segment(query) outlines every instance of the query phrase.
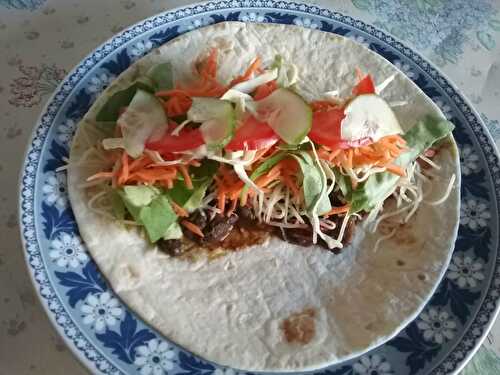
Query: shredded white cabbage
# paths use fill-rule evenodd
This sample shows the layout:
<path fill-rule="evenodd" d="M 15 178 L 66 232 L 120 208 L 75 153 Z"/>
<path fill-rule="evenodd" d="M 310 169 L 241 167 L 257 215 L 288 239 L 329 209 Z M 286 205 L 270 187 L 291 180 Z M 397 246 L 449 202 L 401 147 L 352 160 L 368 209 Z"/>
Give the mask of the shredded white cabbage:
<path fill-rule="evenodd" d="M 340 244 L 341 245 L 340 248 L 342 248 L 342 244 L 341 242 L 343 238 L 350 216 L 351 215 L 346 214 L 342 222 L 339 234 L 337 240 Z"/>
<path fill-rule="evenodd" d="M 405 216 L 401 218 L 401 224 L 406 223 L 411 219 L 418 209 L 421 203 L 432 205 L 438 205 L 444 203 L 451 193 L 456 180 L 456 174 L 452 175 L 444 193 L 439 199 L 432 201 L 425 201 L 423 196 L 427 196 L 431 191 L 427 191 L 424 195 L 424 184 L 429 185 L 431 189 L 434 185 L 427 183 L 431 180 L 421 172 L 419 164 L 415 161 L 406 168 L 406 176 L 399 179 L 398 183 L 395 189 L 392 193 L 396 199 L 396 210 L 377 216 L 382 210 L 382 205 L 385 199 L 375 209 L 371 211 L 366 221 L 369 223 L 376 219 L 371 227 L 371 232 L 375 232 L 380 224 L 385 220 L 392 217 L 397 217 L 404 214 Z M 380 237 L 375 244 L 375 251 L 377 250 L 381 242 L 390 238 L 395 235 L 397 228 L 387 235 Z M 425 157 L 420 156 L 420 158 L 430 165 L 434 169 L 439 170 L 441 167 L 433 161 Z"/>
<path fill-rule="evenodd" d="M 95 213 L 113 220 L 117 219 L 111 214 L 111 204 L 108 202 L 106 202 L 106 196 L 109 192 L 105 190 L 96 194 L 89 199 L 88 204 L 88 208 Z"/>
<path fill-rule="evenodd" d="M 213 153 L 208 153 L 207 158 L 227 164 L 232 165 L 235 172 L 238 176 L 248 187 L 252 189 L 259 194 L 263 194 L 262 190 L 254 183 L 246 173 L 245 166 L 252 164 L 254 161 L 256 153 L 255 151 L 245 151 L 241 152 L 237 151 L 236 153 L 228 153 L 229 158 L 222 157 Z"/>
<path fill-rule="evenodd" d="M 229 101 L 236 105 L 236 113 L 241 117 L 246 111 L 254 115 L 257 113 L 257 108 L 252 96 L 243 92 L 236 90 L 233 88 L 227 91 L 221 98 L 221 99 Z"/>
<path fill-rule="evenodd" d="M 268 221 L 270 222 L 266 222 L 266 224 L 282 228 L 308 228 L 308 226 L 307 224 L 295 223 L 286 223 L 274 221 Z"/>
<path fill-rule="evenodd" d="M 450 180 L 446 190 L 442 197 L 434 201 L 424 201 L 425 204 L 432 205 L 432 206 L 439 205 L 445 202 L 448 198 L 451 193 L 452 190 L 456 179 L 456 175 L 454 173 L 450 179 Z"/>
<path fill-rule="evenodd" d="M 315 162 L 317 163 L 321 175 L 321 179 L 322 189 L 317 199 L 312 208 L 311 213 L 309 216 L 312 225 L 313 233 L 313 243 L 317 243 L 317 236 L 318 236 L 327 243 L 328 248 L 332 249 L 335 248 L 342 248 L 343 246 L 339 239 L 336 240 L 322 232 L 320 225 L 320 222 L 318 212 L 317 212 L 319 203 L 326 193 L 328 197 L 327 189 L 327 178 L 324 170 L 323 165 L 320 161 L 314 143 L 310 141 Z M 347 219 L 348 218 L 349 214 L 346 214 Z M 343 234 L 342 229 L 340 234 L 344 235 Z M 343 237 L 339 235 L 340 240 Z"/>

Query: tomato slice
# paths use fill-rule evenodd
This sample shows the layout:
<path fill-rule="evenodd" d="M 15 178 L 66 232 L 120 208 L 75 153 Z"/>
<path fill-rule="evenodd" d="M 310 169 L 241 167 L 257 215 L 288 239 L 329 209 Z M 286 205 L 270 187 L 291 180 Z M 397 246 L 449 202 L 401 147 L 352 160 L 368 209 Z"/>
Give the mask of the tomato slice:
<path fill-rule="evenodd" d="M 313 113 L 312 126 L 308 135 L 310 139 L 316 143 L 332 148 L 339 148 L 339 144 L 342 142 L 341 137 L 341 122 L 345 116 L 344 114 L 344 110 L 340 108 L 331 108 L 326 111 L 317 111 Z"/>
<path fill-rule="evenodd" d="M 146 148 L 160 152 L 160 154 L 185 151 L 194 149 L 204 144 L 205 143 L 200 129 L 184 129 L 180 131 L 178 136 L 172 135 L 170 129 L 158 140 L 154 141 L 148 141 L 146 144 Z"/>
<path fill-rule="evenodd" d="M 353 93 L 354 95 L 373 94 L 375 93 L 375 87 L 372 79 L 370 75 L 366 75 L 353 89 Z"/>
<path fill-rule="evenodd" d="M 249 116 L 242 125 L 237 130 L 232 140 L 226 145 L 225 149 L 231 151 L 246 150 L 256 150 L 272 146 L 274 144 L 279 141 L 279 137 L 267 123 L 258 121 L 255 117 Z"/>
<path fill-rule="evenodd" d="M 313 113 L 313 117 L 311 130 L 308 135 L 310 139 L 316 143 L 329 147 L 331 149 L 345 149 L 353 147 L 359 147 L 371 143 L 371 138 L 364 138 L 354 141 L 345 141 L 341 139 L 341 123 L 345 116 L 343 108 L 331 108 L 325 111 L 317 111 Z"/>

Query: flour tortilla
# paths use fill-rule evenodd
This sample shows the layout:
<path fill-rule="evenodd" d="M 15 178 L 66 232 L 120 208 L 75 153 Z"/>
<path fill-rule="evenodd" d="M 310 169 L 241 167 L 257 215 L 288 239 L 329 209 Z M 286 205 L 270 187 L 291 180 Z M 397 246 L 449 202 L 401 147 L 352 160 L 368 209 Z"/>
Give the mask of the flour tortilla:
<path fill-rule="evenodd" d="M 255 371 L 299 371 L 316 369 L 351 358 L 385 342 L 396 334 L 417 315 L 433 292 L 448 264 L 454 244 L 459 218 L 459 178 L 446 202 L 439 206 L 422 205 L 411 225 L 400 228 L 397 239 L 383 242 L 376 253 L 373 246 L 381 234 L 371 235 L 358 226 L 353 243 L 336 256 L 318 247 L 304 248 L 273 238 L 265 245 L 230 254 L 212 261 L 203 258 L 193 262 L 171 258 L 149 244 L 139 230 L 127 228 L 112 220 L 98 215 L 88 208 L 89 195 L 78 186 L 91 174 L 103 167 L 97 160 L 95 164 L 80 166 L 73 164 L 68 173 L 71 204 L 82 236 L 91 254 L 119 297 L 148 323 L 171 340 L 205 359 L 236 368 Z M 153 64 L 171 61 L 177 82 L 189 82 L 193 76 L 191 64 L 211 47 L 219 48 L 219 80 L 226 82 L 243 71 L 255 56 L 260 56 L 266 65 L 278 54 L 299 67 L 298 91 L 308 100 L 317 99 L 321 93 L 335 89 L 346 95 L 357 81 L 353 73 L 355 67 L 370 73 L 378 84 L 394 74 L 394 79 L 381 95 L 389 102 L 407 101 L 407 105 L 393 108 L 405 131 L 426 114 L 442 116 L 438 108 L 407 78 L 383 58 L 347 38 L 320 31 L 282 25 L 227 22 L 199 29 L 179 37 L 151 52 L 118 77 L 93 106 L 79 125 L 70 156 L 74 164 L 88 148 L 105 135 L 96 128 L 95 117 L 99 109 L 111 94 L 126 87 Z M 430 200 L 442 196 L 452 175 L 460 176 L 456 145 L 452 140 L 451 145 L 441 150 L 435 160 L 443 167 L 434 179 Z M 313 312 L 314 333 L 309 343 L 287 342 L 282 329 L 284 320 L 304 310 Z"/>

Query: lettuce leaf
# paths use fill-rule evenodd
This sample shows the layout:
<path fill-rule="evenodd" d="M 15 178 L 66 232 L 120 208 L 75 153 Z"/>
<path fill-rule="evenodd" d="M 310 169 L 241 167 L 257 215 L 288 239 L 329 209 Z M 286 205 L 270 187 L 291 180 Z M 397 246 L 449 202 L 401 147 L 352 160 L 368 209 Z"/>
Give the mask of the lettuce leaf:
<path fill-rule="evenodd" d="M 395 164 L 405 168 L 420 155 L 435 143 L 450 135 L 454 129 L 454 125 L 450 122 L 444 119 L 427 116 L 416 124 L 402 136 L 407 142 L 408 151 L 402 154 L 396 159 Z M 362 183 L 352 192 L 351 203 L 351 213 L 355 213 L 361 211 L 370 211 L 383 199 L 387 196 L 391 190 L 396 184 L 400 177 L 387 171 L 370 176 L 366 181 Z"/>
<path fill-rule="evenodd" d="M 322 171 L 319 170 L 321 167 L 312 157 L 309 153 L 303 151 L 303 152 L 291 154 L 298 162 L 303 176 L 302 185 L 306 207 L 309 213 L 320 215 L 331 210 L 331 204 L 328 195 L 325 193 L 327 188 L 325 179 L 322 175 Z M 312 211 L 316 204 L 316 211 Z"/>
<path fill-rule="evenodd" d="M 164 192 L 156 188 L 142 185 L 140 186 L 127 186 L 117 191 L 122 200 L 124 205 L 129 213 L 138 224 L 143 225 L 150 240 L 153 243 L 164 236 L 167 231 L 172 224 L 176 223 L 177 217 L 170 204 L 169 199 Z"/>
<path fill-rule="evenodd" d="M 181 227 L 176 221 L 169 226 L 167 230 L 164 234 L 162 238 L 165 240 L 174 239 L 178 239 L 182 238 L 183 234 Z"/>
<path fill-rule="evenodd" d="M 111 123 L 113 127 L 114 127 L 117 120 L 122 109 L 130 104 L 138 89 L 140 89 L 151 93 L 155 91 L 151 86 L 144 82 L 137 81 L 125 89 L 117 92 L 108 98 L 108 99 L 105 103 L 100 109 L 96 116 L 96 121 L 101 122 Z"/>
<path fill-rule="evenodd" d="M 152 201 L 149 205 L 141 208 L 139 214 L 140 223 L 144 226 L 149 238 L 151 242 L 155 242 L 164 236 L 168 228 L 177 221 L 177 217 L 170 204 L 168 197 L 165 195 L 160 195 L 155 198 Z"/>
<path fill-rule="evenodd" d="M 117 92 L 108 98 L 108 99 L 99 111 L 96 117 L 96 121 L 110 123 L 114 126 L 119 116 L 120 111 L 130 103 L 138 90 L 142 90 L 151 93 L 161 90 L 168 90 L 173 88 L 173 75 L 171 63 L 167 62 L 165 63 L 157 64 L 150 68 L 147 74 L 138 78 L 127 88 Z"/>
<path fill-rule="evenodd" d="M 189 212 L 194 211 L 199 208 L 204 197 L 207 189 L 212 182 L 213 178 L 217 171 L 219 163 L 212 160 L 204 159 L 199 167 L 190 167 L 190 173 L 193 185 L 193 189 L 188 189 L 182 179 L 177 180 L 172 188 L 167 191 L 168 196 L 176 203 L 181 206 Z"/>

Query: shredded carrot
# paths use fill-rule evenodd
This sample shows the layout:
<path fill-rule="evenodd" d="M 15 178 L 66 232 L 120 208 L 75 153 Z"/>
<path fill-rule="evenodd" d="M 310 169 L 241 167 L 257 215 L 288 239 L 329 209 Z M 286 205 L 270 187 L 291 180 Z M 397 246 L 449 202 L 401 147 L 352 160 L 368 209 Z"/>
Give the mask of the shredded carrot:
<path fill-rule="evenodd" d="M 231 87 L 241 82 L 243 82 L 249 80 L 253 74 L 259 71 L 261 63 L 261 61 L 260 57 L 256 57 L 244 73 L 243 75 L 237 77 L 232 80 L 229 86 Z"/>
<path fill-rule="evenodd" d="M 220 211 L 220 214 L 224 215 L 225 204 L 226 196 L 224 192 L 220 190 L 219 189 L 217 197 L 218 203 L 218 205 L 217 206 Z"/>
<path fill-rule="evenodd" d="M 158 91 L 154 94 L 158 97 L 167 99 L 162 104 L 168 116 L 174 117 L 186 114 L 192 104 L 192 97 L 220 97 L 228 88 L 216 81 L 217 65 L 217 49 L 212 49 L 206 60 L 201 63 L 198 71 L 200 80 L 190 87 L 181 87 L 177 84 L 175 89 Z"/>
<path fill-rule="evenodd" d="M 393 164 L 388 164 L 390 165 L 386 165 L 385 167 L 387 171 L 400 176 L 405 176 L 405 172 L 404 169 L 398 166 Z"/>
<path fill-rule="evenodd" d="M 179 165 L 179 169 L 184 179 L 184 182 L 187 188 L 191 190 L 192 188 L 193 190 L 193 184 L 191 179 L 189 175 L 187 167 L 184 165 Z"/>
<path fill-rule="evenodd" d="M 122 154 L 121 163 L 121 168 L 117 176 L 117 181 L 118 185 L 122 185 L 126 182 L 129 177 L 129 158 L 127 152 L 124 150 Z"/>
<path fill-rule="evenodd" d="M 270 172 L 262 176 L 257 179 L 256 184 L 259 187 L 264 187 L 266 186 L 276 179 L 281 173 L 279 169 L 277 169 L 273 171 L 274 167 Z"/>
<path fill-rule="evenodd" d="M 384 167 L 391 172 L 400 175 L 404 175 L 404 171 L 394 166 L 390 166 L 399 155 L 406 151 L 406 143 L 403 138 L 397 135 L 393 135 L 382 138 L 377 142 L 364 146 L 353 148 L 332 150 L 324 146 L 319 149 L 318 155 L 321 159 L 325 160 L 338 167 L 349 169 L 365 166 L 373 166 Z"/>
<path fill-rule="evenodd" d="M 212 48 L 210 52 L 208 57 L 202 65 L 202 67 L 199 72 L 200 74 L 203 78 L 214 78 L 216 77 L 217 67 L 217 62 L 218 52 L 216 48 Z"/>
<path fill-rule="evenodd" d="M 170 167 L 165 168 L 148 168 L 150 169 L 145 168 L 141 170 L 136 171 L 130 175 L 129 181 L 136 182 L 150 183 L 154 183 L 161 180 L 175 180 L 177 173 L 177 169 Z"/>
<path fill-rule="evenodd" d="M 129 166 L 129 171 L 132 172 L 143 168 L 148 165 L 152 163 L 152 161 L 149 156 L 144 155 L 134 160 Z"/>
<path fill-rule="evenodd" d="M 177 216 L 182 217 L 188 217 L 189 215 L 187 211 L 182 207 L 172 200 L 170 202 Z"/>
<path fill-rule="evenodd" d="M 347 204 L 343 206 L 333 207 L 331 210 L 321 216 L 327 217 L 330 216 L 348 212 L 350 208 L 350 206 L 351 205 Z"/>
<path fill-rule="evenodd" d="M 202 231 L 198 226 L 187 220 L 182 220 L 181 223 L 184 227 L 193 233 L 197 235 L 202 238 L 204 237 L 204 235 Z"/>
<path fill-rule="evenodd" d="M 348 168 L 352 168 L 353 164 L 353 154 L 352 149 L 348 149 L 346 152 L 346 165 Z"/>

